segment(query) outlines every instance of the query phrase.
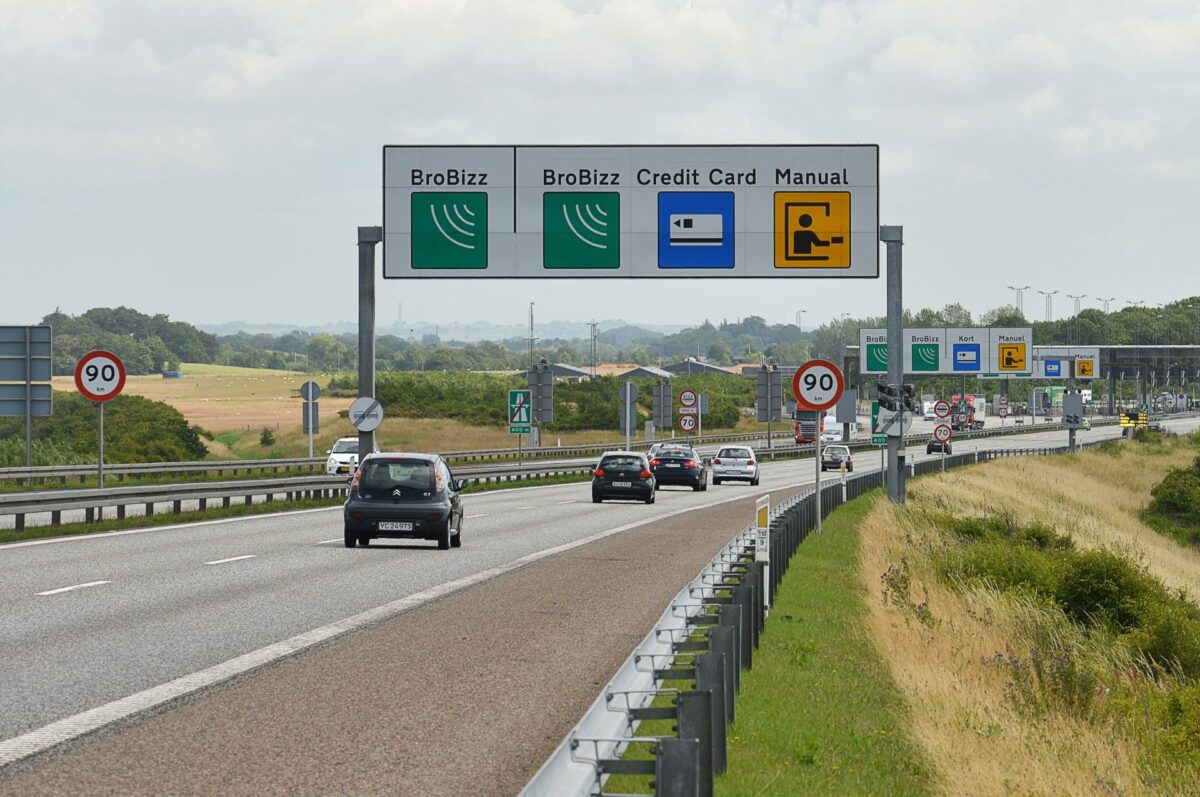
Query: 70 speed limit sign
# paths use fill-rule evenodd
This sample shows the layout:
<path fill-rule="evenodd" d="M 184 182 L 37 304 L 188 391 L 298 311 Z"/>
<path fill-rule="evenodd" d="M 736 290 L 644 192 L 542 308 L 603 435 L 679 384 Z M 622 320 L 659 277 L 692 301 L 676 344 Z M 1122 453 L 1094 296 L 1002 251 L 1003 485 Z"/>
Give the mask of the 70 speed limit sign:
<path fill-rule="evenodd" d="M 75 371 L 75 384 L 80 393 L 86 398 L 95 402 L 105 402 L 120 394 L 126 382 L 126 373 L 123 363 L 116 355 L 106 351 L 92 351 L 82 357 L 77 364 Z"/>
<path fill-rule="evenodd" d="M 843 394 L 844 388 L 844 379 L 839 367 L 826 360 L 812 360 L 799 367 L 793 379 L 793 387 L 798 409 L 822 411 L 834 407 Z"/>

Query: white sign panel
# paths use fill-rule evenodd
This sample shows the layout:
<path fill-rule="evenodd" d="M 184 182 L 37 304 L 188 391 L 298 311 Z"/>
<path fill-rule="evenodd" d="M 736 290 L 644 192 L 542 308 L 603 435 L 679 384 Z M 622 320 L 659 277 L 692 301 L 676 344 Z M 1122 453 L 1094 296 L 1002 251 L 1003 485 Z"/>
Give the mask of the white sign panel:
<path fill-rule="evenodd" d="M 878 277 L 879 150 L 876 145 L 794 145 L 790 146 L 528 146 L 430 147 L 387 146 L 383 148 L 384 276 L 388 278 L 505 278 Z"/>
<path fill-rule="evenodd" d="M 907 375 L 974 375 L 988 378 L 1029 376 L 1033 374 L 1032 332 L 1030 328 L 922 328 L 902 330 L 903 371 Z M 887 370 L 887 332 L 882 329 L 860 329 L 860 374 L 885 374 Z"/>
<path fill-rule="evenodd" d="M 1031 375 L 1033 371 L 1033 337 L 1031 328 L 991 328 L 990 333 L 990 348 L 993 367 L 992 371 L 1002 376 L 1012 376 Z"/>
<path fill-rule="evenodd" d="M 949 328 L 945 330 L 946 344 L 944 354 L 944 370 L 955 374 L 972 375 L 991 371 L 991 361 L 990 330 L 986 328 Z"/>

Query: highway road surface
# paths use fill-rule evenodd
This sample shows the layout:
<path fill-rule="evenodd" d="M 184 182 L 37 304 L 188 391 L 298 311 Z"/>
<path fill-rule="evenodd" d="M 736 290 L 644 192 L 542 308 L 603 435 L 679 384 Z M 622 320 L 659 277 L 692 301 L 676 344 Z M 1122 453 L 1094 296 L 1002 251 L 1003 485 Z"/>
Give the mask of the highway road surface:
<path fill-rule="evenodd" d="M 516 489 L 468 497 L 463 549 L 441 552 L 428 542 L 384 541 L 364 550 L 343 548 L 338 508 L 0 546 L 0 794 L 108 793 L 292 793 L 471 794 L 514 793 L 538 767 L 678 590 L 752 517 L 753 498 L 766 492 L 780 499 L 813 480 L 813 463 L 767 463 L 759 487 L 731 483 L 699 492 L 664 488 L 656 504 L 591 504 L 588 484 Z M 1058 430 L 1013 438 L 992 438 L 957 446 L 956 451 L 1062 445 L 1067 433 Z M 1080 441 L 1116 437 L 1119 429 L 1080 432 Z M 856 470 L 877 469 L 879 457 L 859 453 Z M 1177 431 L 1192 431 L 1200 419 L 1169 422 Z"/>

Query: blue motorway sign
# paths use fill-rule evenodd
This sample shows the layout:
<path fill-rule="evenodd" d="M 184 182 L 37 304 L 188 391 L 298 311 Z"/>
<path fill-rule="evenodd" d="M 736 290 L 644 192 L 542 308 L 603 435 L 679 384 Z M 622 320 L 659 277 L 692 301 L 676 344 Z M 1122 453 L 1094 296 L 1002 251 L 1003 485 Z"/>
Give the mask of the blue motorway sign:
<path fill-rule="evenodd" d="M 953 371 L 958 372 L 977 372 L 981 370 L 981 343 L 955 343 L 953 347 Z"/>
<path fill-rule="evenodd" d="M 730 269 L 734 268 L 734 194 L 730 192 L 659 192 L 658 197 L 658 264 L 661 269 L 680 268 L 697 268 Z"/>
<path fill-rule="evenodd" d="M 1044 360 L 1044 375 L 1047 377 L 1058 377 L 1062 376 L 1062 360 Z"/>

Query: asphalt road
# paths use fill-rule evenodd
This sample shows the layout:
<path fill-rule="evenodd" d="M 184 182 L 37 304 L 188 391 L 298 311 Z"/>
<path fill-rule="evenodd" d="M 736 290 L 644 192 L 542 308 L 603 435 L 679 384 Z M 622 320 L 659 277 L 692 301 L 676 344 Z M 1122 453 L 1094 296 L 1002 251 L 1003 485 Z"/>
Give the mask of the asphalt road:
<path fill-rule="evenodd" d="M 722 485 L 701 493 L 669 489 L 660 493 L 658 504 L 591 504 L 587 484 L 512 490 L 469 497 L 463 549 L 440 553 L 431 544 L 399 542 L 352 550 L 342 548 L 338 509 L 0 546 L 0 668 L 0 740 L 5 740 L 116 701 L 363 612 L 388 607 L 376 620 L 404 611 L 406 595 L 418 605 L 444 593 L 447 584 L 464 586 L 523 567 L 549 569 L 581 551 L 634 546 L 636 537 L 672 524 L 696 525 L 718 512 L 724 519 L 707 544 L 671 583 L 662 585 L 668 599 L 739 527 L 724 510 L 729 503 L 770 492 L 779 497 L 812 479 L 812 462 L 787 462 L 764 465 L 762 486 Z M 1067 435 L 1057 431 L 1019 437 L 980 440 L 979 450 L 1061 444 Z M 555 550 L 615 530 L 622 532 L 566 553 Z M 1081 441 L 1116 436 L 1120 431 L 1108 428 L 1080 434 Z M 877 456 L 858 455 L 857 470 L 878 468 Z M 1196 428 L 1200 421 L 1193 419 L 1170 424 L 1180 432 Z M 580 591 L 580 602 L 603 601 L 603 596 Z M 512 607 L 484 605 L 476 610 L 503 612 Z M 270 668 L 244 678 L 247 683 L 268 675 Z M 632 645 L 622 641 L 618 663 Z M 329 647 L 333 650 L 350 643 L 352 636 Z M 592 589 L 613 590 L 609 581 Z M 540 742 L 552 748 L 557 738 Z M 0 775 L 0 792 L 8 791 Z"/>

